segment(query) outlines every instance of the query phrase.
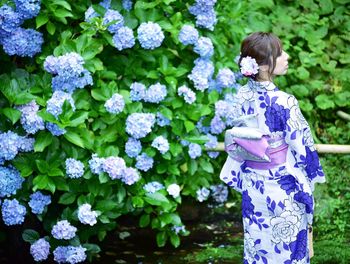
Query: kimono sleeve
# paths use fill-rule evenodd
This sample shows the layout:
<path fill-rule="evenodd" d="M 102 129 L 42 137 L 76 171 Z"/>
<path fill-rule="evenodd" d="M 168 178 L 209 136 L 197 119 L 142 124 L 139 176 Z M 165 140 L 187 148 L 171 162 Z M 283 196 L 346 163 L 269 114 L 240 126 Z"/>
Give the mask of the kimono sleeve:
<path fill-rule="evenodd" d="M 299 167 L 307 178 L 310 183 L 311 189 L 313 192 L 314 188 L 314 184 L 317 182 L 322 183 L 326 181 L 322 167 L 319 160 L 318 154 L 314 146 L 314 142 L 309 125 L 302 114 L 297 100 L 294 96 L 289 96 L 287 100 L 287 104 L 290 111 L 290 115 L 287 121 L 285 135 L 285 139 L 286 143 L 290 146 L 292 153 L 295 159 L 294 167 Z"/>
<path fill-rule="evenodd" d="M 243 192 L 242 187 L 241 166 L 243 162 L 235 160 L 228 156 L 226 161 L 221 171 L 220 175 L 220 179 L 224 182 L 229 186 L 234 189 L 240 193 L 242 193 Z"/>

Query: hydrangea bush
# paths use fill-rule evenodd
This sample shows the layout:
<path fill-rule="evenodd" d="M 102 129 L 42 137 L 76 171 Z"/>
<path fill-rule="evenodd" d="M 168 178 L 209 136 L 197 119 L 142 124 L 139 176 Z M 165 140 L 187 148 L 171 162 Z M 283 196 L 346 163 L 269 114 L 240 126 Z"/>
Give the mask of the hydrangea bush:
<path fill-rule="evenodd" d="M 156 241 L 160 247 L 168 241 L 176 247 L 180 244 L 180 236 L 189 234 L 176 210 L 185 196 L 201 202 L 212 196 L 214 200 L 218 200 L 215 187 L 218 180 L 213 164 L 220 153 L 205 150 L 215 147 L 220 133 L 226 125 L 219 113 L 215 114 L 215 103 L 226 93 L 233 93 L 238 86 L 233 70 L 238 70 L 227 65 L 215 76 L 215 46 L 210 34 L 217 22 L 214 1 L 197 0 L 191 6 L 181 1 L 144 2 L 140 1 L 104 1 L 89 6 L 86 1 L 17 1 L 0 7 L 0 35 L 7 37 L 1 42 L 5 56 L 2 60 L 10 65 L 1 76 L 0 151 L 0 191 L 2 220 L 4 224 L 21 226 L 32 215 L 42 222 L 42 230 L 25 229 L 23 239 L 31 244 L 30 252 L 36 262 L 50 258 L 59 263 L 77 263 L 89 259 L 101 249 L 91 242 L 93 238 L 102 241 L 118 224 L 118 217 L 129 214 L 139 217 L 139 226 L 158 230 Z M 224 123 L 220 131 L 210 123 L 217 117 Z M 25 19 L 32 28 L 22 28 Z"/>

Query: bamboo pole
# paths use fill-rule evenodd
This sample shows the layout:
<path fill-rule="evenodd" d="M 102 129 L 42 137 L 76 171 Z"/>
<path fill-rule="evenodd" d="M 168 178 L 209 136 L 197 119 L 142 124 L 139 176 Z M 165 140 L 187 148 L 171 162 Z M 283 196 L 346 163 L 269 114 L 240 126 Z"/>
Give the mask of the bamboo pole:
<path fill-rule="evenodd" d="M 328 144 L 315 144 L 315 147 L 319 154 L 320 153 L 325 153 L 344 154 L 350 154 L 350 145 L 346 145 Z M 224 151 L 224 144 L 223 142 L 219 142 L 216 148 L 207 149 L 207 150 L 214 151 Z"/>
<path fill-rule="evenodd" d="M 340 110 L 339 109 L 336 113 L 337 115 L 347 121 L 350 121 L 350 115 Z"/>

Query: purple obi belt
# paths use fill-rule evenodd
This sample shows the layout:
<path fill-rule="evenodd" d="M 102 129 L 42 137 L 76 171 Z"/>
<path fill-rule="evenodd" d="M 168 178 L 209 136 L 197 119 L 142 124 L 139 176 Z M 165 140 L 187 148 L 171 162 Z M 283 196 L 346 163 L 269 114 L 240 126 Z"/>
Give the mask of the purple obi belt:
<path fill-rule="evenodd" d="M 262 170 L 271 169 L 286 162 L 288 147 L 283 137 L 276 137 L 272 138 L 256 128 L 244 127 L 234 127 L 234 128 L 227 130 L 225 134 L 225 150 L 231 158 L 241 162 L 245 161 L 246 166 L 255 169 L 260 169 Z"/>

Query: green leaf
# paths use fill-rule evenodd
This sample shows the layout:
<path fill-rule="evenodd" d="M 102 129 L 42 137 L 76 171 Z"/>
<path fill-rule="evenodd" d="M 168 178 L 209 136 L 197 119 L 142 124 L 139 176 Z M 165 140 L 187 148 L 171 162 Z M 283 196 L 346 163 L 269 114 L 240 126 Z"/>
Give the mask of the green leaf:
<path fill-rule="evenodd" d="M 88 118 L 89 112 L 75 112 L 72 117 L 69 123 L 70 126 L 74 126 L 75 127 L 83 123 L 84 123 L 84 121 Z"/>
<path fill-rule="evenodd" d="M 57 9 L 54 11 L 54 15 L 59 18 L 72 17 L 73 17 L 73 15 L 70 11 L 63 9 Z"/>
<path fill-rule="evenodd" d="M 213 104 L 218 101 L 219 97 L 219 93 L 215 90 L 213 90 L 209 93 L 208 97 L 209 101 L 209 103 Z"/>
<path fill-rule="evenodd" d="M 184 123 L 186 130 L 186 132 L 190 132 L 191 131 L 195 128 L 195 124 L 193 122 L 189 121 L 186 120 Z"/>
<path fill-rule="evenodd" d="M 176 248 L 180 245 L 180 240 L 179 236 L 173 233 L 171 233 L 170 236 L 170 241 L 172 245 Z"/>
<path fill-rule="evenodd" d="M 99 246 L 95 244 L 89 243 L 85 243 L 81 245 L 83 246 L 83 247 L 87 249 L 88 252 L 94 255 L 100 252 L 101 250 Z"/>
<path fill-rule="evenodd" d="M 167 238 L 165 231 L 164 231 L 157 233 L 156 239 L 157 243 L 157 244 L 159 247 L 163 247 L 165 245 Z"/>
<path fill-rule="evenodd" d="M 110 178 L 109 177 L 106 173 L 100 173 L 99 175 L 99 179 L 100 183 L 104 183 L 108 182 Z"/>
<path fill-rule="evenodd" d="M 190 175 L 194 175 L 194 174 L 198 169 L 198 165 L 196 161 L 192 159 L 191 160 L 189 164 L 188 162 L 188 170 L 190 174 Z"/>
<path fill-rule="evenodd" d="M 48 146 L 52 143 L 53 137 L 51 133 L 46 131 L 40 131 L 35 141 L 34 146 L 34 151 L 37 152 L 41 152 Z"/>
<path fill-rule="evenodd" d="M 56 31 L 56 27 L 55 24 L 49 21 L 48 21 L 46 25 L 46 28 L 48 32 L 50 35 L 54 35 L 55 31 Z"/>
<path fill-rule="evenodd" d="M 118 203 L 111 200 L 102 200 L 98 202 L 97 201 L 96 210 L 103 212 L 106 212 L 114 209 L 118 207 Z"/>
<path fill-rule="evenodd" d="M 44 174 L 48 172 L 49 168 L 49 164 L 46 161 L 42 160 L 35 160 L 35 162 L 39 171 Z"/>
<path fill-rule="evenodd" d="M 30 243 L 31 244 L 32 244 L 37 241 L 40 237 L 39 233 L 37 231 L 30 229 L 25 229 L 22 234 L 22 236 L 23 240 Z"/>
<path fill-rule="evenodd" d="M 213 167 L 211 163 L 204 159 L 200 159 L 199 163 L 201 168 L 205 171 L 209 173 L 213 173 L 214 171 Z"/>
<path fill-rule="evenodd" d="M 46 24 L 49 20 L 48 15 L 47 17 L 47 13 L 45 13 L 41 12 L 36 18 L 36 27 L 37 29 L 41 27 L 42 25 Z"/>
<path fill-rule="evenodd" d="M 62 170 L 58 168 L 52 167 L 54 168 L 50 168 L 48 172 L 48 175 L 51 176 L 64 176 L 64 174 Z"/>
<path fill-rule="evenodd" d="M 172 111 L 168 108 L 167 107 L 163 107 L 160 109 L 160 113 L 165 117 L 170 120 L 172 120 L 173 116 L 173 115 Z"/>
<path fill-rule="evenodd" d="M 21 111 L 20 111 L 16 109 L 10 108 L 3 108 L 1 111 L 7 118 L 11 120 L 12 124 L 14 124 L 20 119 L 21 115 Z"/>
<path fill-rule="evenodd" d="M 72 192 L 67 192 L 69 193 L 65 193 L 62 195 L 61 196 L 58 202 L 60 204 L 68 205 L 73 203 L 75 201 L 77 194 Z"/>
<path fill-rule="evenodd" d="M 335 106 L 335 105 L 332 99 L 328 96 L 324 94 L 320 94 L 322 95 L 315 96 L 317 97 L 315 98 L 317 106 L 321 109 L 326 110 L 324 109 L 334 108 Z"/>
<path fill-rule="evenodd" d="M 162 194 L 157 192 L 155 193 L 147 193 L 145 198 L 144 198 L 146 202 L 147 202 L 152 205 L 161 205 L 163 203 L 169 203 L 169 200 Z"/>
<path fill-rule="evenodd" d="M 148 214 L 143 214 L 140 218 L 139 222 L 139 226 L 143 228 L 143 227 L 147 227 L 150 223 L 150 215 Z"/>
<path fill-rule="evenodd" d="M 309 78 L 310 74 L 305 68 L 301 66 L 302 67 L 298 67 L 297 70 L 297 75 L 299 79 L 303 80 Z"/>
<path fill-rule="evenodd" d="M 65 138 L 70 142 L 82 148 L 85 148 L 83 139 L 81 138 L 79 134 L 76 133 L 71 131 L 67 131 L 64 135 Z"/>

